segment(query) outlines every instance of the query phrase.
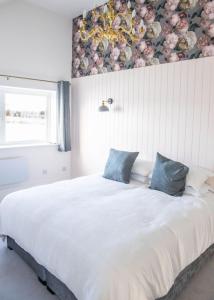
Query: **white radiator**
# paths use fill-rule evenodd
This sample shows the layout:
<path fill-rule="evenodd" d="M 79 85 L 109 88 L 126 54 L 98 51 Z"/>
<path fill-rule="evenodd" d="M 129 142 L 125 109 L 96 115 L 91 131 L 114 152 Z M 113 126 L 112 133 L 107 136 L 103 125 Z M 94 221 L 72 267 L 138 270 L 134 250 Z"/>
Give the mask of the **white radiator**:
<path fill-rule="evenodd" d="M 10 185 L 25 182 L 28 178 L 28 168 L 26 159 L 22 157 L 11 157 L 7 158 L 0 158 L 0 186 L 6 185 Z"/>

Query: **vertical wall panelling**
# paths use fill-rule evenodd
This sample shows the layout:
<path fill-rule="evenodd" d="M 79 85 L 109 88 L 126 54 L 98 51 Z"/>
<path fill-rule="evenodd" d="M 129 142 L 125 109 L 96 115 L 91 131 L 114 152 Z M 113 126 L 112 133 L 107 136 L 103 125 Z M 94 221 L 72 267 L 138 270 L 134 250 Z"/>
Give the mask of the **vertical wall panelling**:
<path fill-rule="evenodd" d="M 73 121 L 73 145 L 74 175 L 88 174 L 102 170 L 110 147 L 129 150 L 139 150 L 143 158 L 154 160 L 157 150 L 165 155 L 188 164 L 198 165 L 214 169 L 214 87 L 213 83 L 214 73 L 214 58 L 210 57 L 201 59 L 155 66 L 75 79 L 73 79 L 73 108 L 74 112 Z M 98 113 L 98 107 L 103 99 L 107 99 L 111 96 L 114 100 L 110 113 Z"/>

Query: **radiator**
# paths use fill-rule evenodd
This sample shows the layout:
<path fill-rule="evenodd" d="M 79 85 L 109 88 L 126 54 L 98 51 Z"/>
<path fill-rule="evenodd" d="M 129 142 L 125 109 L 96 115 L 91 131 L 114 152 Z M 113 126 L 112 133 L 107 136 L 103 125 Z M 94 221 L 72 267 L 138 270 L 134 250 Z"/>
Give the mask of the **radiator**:
<path fill-rule="evenodd" d="M 0 158 L 0 186 L 9 185 L 25 182 L 28 178 L 28 168 L 26 159 L 22 157 L 11 157 L 7 158 Z"/>

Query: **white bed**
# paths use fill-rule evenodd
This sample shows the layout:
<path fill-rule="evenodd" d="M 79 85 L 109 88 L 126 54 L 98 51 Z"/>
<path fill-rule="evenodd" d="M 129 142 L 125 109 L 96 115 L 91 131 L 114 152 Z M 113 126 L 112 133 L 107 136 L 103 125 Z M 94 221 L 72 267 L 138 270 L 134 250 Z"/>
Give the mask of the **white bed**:
<path fill-rule="evenodd" d="M 37 262 L 45 267 L 69 288 L 79 300 L 153 300 L 166 295 L 172 286 L 175 279 L 181 271 L 203 253 L 208 247 L 214 243 L 214 198 L 212 193 L 203 198 L 186 196 L 175 198 L 160 192 L 150 190 L 134 183 L 129 185 L 107 180 L 98 175 L 95 175 L 33 188 L 11 194 L 4 199 L 0 206 L 0 234 L 13 238 L 21 247 L 35 258 Z"/>

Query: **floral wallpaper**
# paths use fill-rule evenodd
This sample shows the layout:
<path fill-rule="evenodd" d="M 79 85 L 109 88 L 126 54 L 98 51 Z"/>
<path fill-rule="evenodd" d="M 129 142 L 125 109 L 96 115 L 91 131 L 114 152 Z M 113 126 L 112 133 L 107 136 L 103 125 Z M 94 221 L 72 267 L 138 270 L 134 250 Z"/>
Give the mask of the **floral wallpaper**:
<path fill-rule="evenodd" d="M 143 67 L 151 65 L 174 62 L 202 57 L 214 56 L 214 0 L 131 0 L 131 8 L 136 11 L 136 21 L 135 31 L 139 33 L 139 42 L 130 44 L 118 42 L 114 44 L 105 39 L 99 44 L 91 40 L 83 42 L 80 35 L 82 16 L 73 20 L 73 65 L 72 72 L 74 78 L 102 73 L 127 69 Z M 125 12 L 128 8 L 128 3 L 124 0 L 114 0 L 114 9 L 118 12 Z M 86 19 L 88 29 L 99 25 L 97 19 L 92 17 L 92 13 L 88 12 Z M 117 29 L 122 21 L 119 16 L 113 21 L 113 26 Z M 103 11 L 104 7 L 103 5 L 96 10 Z M 143 35 L 140 29 L 141 26 L 145 29 Z"/>

